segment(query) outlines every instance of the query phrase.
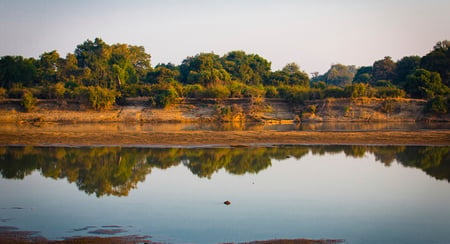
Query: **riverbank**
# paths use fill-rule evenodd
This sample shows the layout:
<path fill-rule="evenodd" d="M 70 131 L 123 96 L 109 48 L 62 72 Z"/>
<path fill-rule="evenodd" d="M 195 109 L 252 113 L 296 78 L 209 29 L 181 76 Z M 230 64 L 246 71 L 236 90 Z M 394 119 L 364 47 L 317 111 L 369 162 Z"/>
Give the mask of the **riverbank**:
<path fill-rule="evenodd" d="M 434 115 L 423 113 L 426 101 L 417 99 L 395 99 L 361 98 L 356 99 L 344 98 L 336 99 L 332 98 L 319 100 L 309 100 L 301 105 L 289 104 L 285 99 L 266 99 L 256 104 L 251 98 L 217 100 L 213 99 L 206 100 L 192 99 L 186 99 L 177 104 L 172 105 L 165 108 L 156 108 L 147 105 L 148 98 L 131 98 L 126 100 L 124 105 L 116 106 L 111 109 L 103 111 L 96 111 L 89 108 L 75 100 L 58 101 L 54 100 L 39 100 L 35 109 L 30 112 L 24 112 L 19 99 L 0 100 L 0 123 L 110 123 L 114 122 L 127 123 L 133 122 L 138 123 L 193 123 L 229 120 L 251 121 L 266 123 L 321 122 L 400 122 L 433 121 L 450 122 L 450 114 Z"/>
<path fill-rule="evenodd" d="M 365 131 L 361 132 L 355 131 L 268 131 L 264 130 L 256 131 L 136 131 L 125 131 L 107 132 L 99 130 L 83 131 L 49 131 L 34 129 L 15 130 L 13 131 L 0 129 L 0 145 L 5 146 L 9 145 L 52 146 L 127 146 L 150 147 L 230 147 L 253 146 L 292 145 L 427 145 L 450 146 L 450 130 L 405 131 Z"/>

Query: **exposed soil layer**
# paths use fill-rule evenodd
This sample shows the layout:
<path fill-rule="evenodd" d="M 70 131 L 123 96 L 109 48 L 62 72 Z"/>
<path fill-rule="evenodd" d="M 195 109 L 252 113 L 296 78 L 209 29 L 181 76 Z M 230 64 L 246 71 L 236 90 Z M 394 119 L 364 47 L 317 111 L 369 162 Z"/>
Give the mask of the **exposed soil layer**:
<path fill-rule="evenodd" d="M 194 122 L 215 121 L 221 118 L 217 111 L 217 106 L 230 106 L 235 105 L 241 108 L 244 116 L 240 117 L 248 121 L 283 122 L 291 122 L 298 119 L 304 122 L 359 122 L 376 121 L 380 122 L 431 121 L 450 121 L 450 113 L 439 115 L 424 114 L 423 112 L 426 101 L 415 99 L 390 99 L 387 103 L 386 99 L 368 98 L 351 99 L 347 98 L 314 100 L 307 100 L 304 105 L 297 105 L 289 104 L 285 99 L 266 99 L 257 107 L 249 98 L 217 100 L 212 99 L 208 100 L 186 99 L 178 104 L 174 104 L 164 109 L 151 107 L 147 103 L 145 98 L 128 99 L 126 105 L 120 106 L 104 111 L 95 111 L 75 101 L 67 101 L 60 103 L 54 100 L 40 100 L 32 112 L 25 113 L 20 104 L 20 99 L 14 99 L 0 100 L 0 122 L 26 123 L 39 122 L 72 122 L 76 123 L 109 122 L 181 122 L 185 123 Z M 315 112 L 311 113 L 311 107 L 315 108 Z"/>
<path fill-rule="evenodd" d="M 251 146 L 292 145 L 446 145 L 450 145 L 450 130 L 402 131 L 365 131 L 361 132 L 329 131 L 324 132 L 310 131 L 142 131 L 138 132 L 132 131 L 116 132 L 90 131 L 83 132 L 77 131 L 42 131 L 38 129 L 32 130 L 20 130 L 12 131 L 0 129 L 0 145 L 65 146 L 100 146 L 105 145 L 155 147 L 168 147 L 179 146 L 190 147 Z"/>

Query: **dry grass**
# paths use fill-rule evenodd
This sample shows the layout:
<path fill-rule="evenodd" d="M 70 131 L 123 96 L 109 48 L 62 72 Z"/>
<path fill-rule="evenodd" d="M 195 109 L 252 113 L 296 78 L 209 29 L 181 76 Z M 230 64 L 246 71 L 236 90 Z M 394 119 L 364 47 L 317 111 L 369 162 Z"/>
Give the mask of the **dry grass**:
<path fill-rule="evenodd" d="M 42 131 L 38 129 L 8 130 L 0 129 L 0 145 L 61 145 L 84 146 L 112 145 L 135 146 L 146 146 L 150 147 L 159 146 L 229 146 L 240 145 L 257 146 L 286 144 L 291 145 L 314 145 L 319 144 L 326 145 L 330 144 L 335 145 L 450 145 L 450 131 L 373 131 L 355 132 L 337 131 L 333 132 L 299 131 L 132 131 L 103 131 L 99 130 L 85 131 Z"/>

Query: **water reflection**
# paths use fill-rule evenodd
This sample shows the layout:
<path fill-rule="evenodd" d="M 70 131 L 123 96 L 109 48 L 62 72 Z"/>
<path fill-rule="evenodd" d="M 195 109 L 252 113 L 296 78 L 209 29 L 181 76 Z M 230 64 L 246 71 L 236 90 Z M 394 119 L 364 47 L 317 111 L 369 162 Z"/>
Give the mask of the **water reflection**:
<path fill-rule="evenodd" d="M 208 148 L 204 149 L 172 148 L 163 149 L 155 148 L 87 147 L 80 148 L 50 147 L 0 147 L 0 173 L 4 179 L 22 179 L 35 171 L 40 171 L 43 176 L 55 179 L 66 179 L 71 183 L 76 183 L 79 189 L 89 194 L 94 194 L 98 197 L 106 195 L 127 196 L 131 189 L 136 188 L 138 183 L 144 181 L 154 168 L 165 169 L 182 164 L 194 174 L 202 178 L 210 178 L 217 172 L 222 169 L 231 174 L 240 175 L 249 173 L 255 174 L 270 167 L 272 159 L 282 160 L 291 157 L 299 159 L 311 152 L 315 155 L 334 154 L 343 152 L 346 156 L 356 158 L 363 157 L 367 154 L 374 154 L 375 160 L 389 167 L 395 160 L 405 166 L 421 169 L 429 175 L 437 179 L 450 181 L 450 147 L 370 146 L 297 146 L 295 147 L 239 148 Z"/>
<path fill-rule="evenodd" d="M 407 122 L 373 123 L 353 122 L 355 123 L 337 122 L 326 122 L 322 123 L 318 122 L 316 123 L 304 123 L 298 124 L 292 123 L 286 124 L 242 123 L 142 123 L 81 123 L 77 124 L 51 123 L 37 123 L 27 124 L 3 123 L 0 129 L 0 131 L 14 132 L 35 131 L 37 127 L 42 132 L 89 132 L 94 131 L 96 132 L 101 131 L 106 133 L 111 132 L 132 132 L 155 131 L 257 131 L 264 130 L 287 131 L 382 131 L 405 130 L 446 130 L 450 129 L 450 123 L 433 123 Z"/>

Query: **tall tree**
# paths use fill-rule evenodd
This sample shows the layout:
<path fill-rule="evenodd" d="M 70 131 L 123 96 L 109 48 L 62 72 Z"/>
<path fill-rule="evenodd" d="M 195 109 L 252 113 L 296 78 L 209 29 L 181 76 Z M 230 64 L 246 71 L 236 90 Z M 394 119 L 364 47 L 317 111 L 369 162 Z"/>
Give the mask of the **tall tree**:
<path fill-rule="evenodd" d="M 442 83 L 439 73 L 435 72 L 431 72 L 427 70 L 423 69 L 417 69 L 416 71 L 407 77 L 407 82 L 405 86 L 406 91 L 414 98 L 421 98 L 430 99 L 436 96 L 440 95 L 444 96 L 449 95 L 450 89 Z"/>
<path fill-rule="evenodd" d="M 408 75 L 412 74 L 415 70 L 419 68 L 420 64 L 420 57 L 418 56 L 406 56 L 408 57 L 404 57 L 396 63 L 395 74 L 395 78 L 393 81 L 394 84 L 401 88 L 404 88 L 406 84 L 406 80 Z"/>
<path fill-rule="evenodd" d="M 373 82 L 376 82 L 380 80 L 393 80 L 395 77 L 395 69 L 396 65 L 392 58 L 388 56 L 387 55 L 384 59 L 380 60 L 374 62 L 373 67 L 373 74 L 372 72 L 373 78 Z"/>
<path fill-rule="evenodd" d="M 182 83 L 193 84 L 200 84 L 204 86 L 211 86 L 231 80 L 231 76 L 223 67 L 220 61 L 220 57 L 213 53 L 201 53 L 193 57 L 189 57 L 184 60 L 183 61 L 180 67 L 181 79 Z"/>
<path fill-rule="evenodd" d="M 330 67 L 330 69 L 324 74 L 324 78 L 326 83 L 334 85 L 343 87 L 349 85 L 351 85 L 353 79 L 356 73 L 356 67 L 353 65 L 349 65 L 349 66 L 341 64 L 335 64 Z"/>
<path fill-rule="evenodd" d="M 450 41 L 446 40 L 438 42 L 434 47 L 433 50 L 421 59 L 420 64 L 421 67 L 430 71 L 438 72 L 440 75 L 444 84 L 448 86 L 450 85 Z"/>
<path fill-rule="evenodd" d="M 76 57 L 80 68 L 89 68 L 91 73 L 91 78 L 88 85 L 98 85 L 102 87 L 115 87 L 115 83 L 110 81 L 114 80 L 112 78 L 111 72 L 109 72 L 109 67 L 108 62 L 110 58 L 111 54 L 111 50 L 110 46 L 105 43 L 102 39 L 96 38 L 94 41 L 88 40 L 82 44 L 78 45 L 74 53 Z"/>
<path fill-rule="evenodd" d="M 373 70 L 372 66 L 365 66 L 358 68 L 356 73 L 353 79 L 353 83 L 367 83 L 365 84 L 371 83 Z"/>
<path fill-rule="evenodd" d="M 50 52 L 46 52 L 40 55 L 40 59 L 37 61 L 37 65 L 40 82 L 46 84 L 46 85 L 51 84 L 53 84 L 57 82 L 57 75 L 61 68 L 62 60 L 60 57 L 59 53 L 55 50 L 54 50 Z"/>
<path fill-rule="evenodd" d="M 222 64 L 225 69 L 232 77 L 232 79 L 238 80 L 246 84 L 251 85 L 258 85 L 263 83 L 268 77 L 270 73 L 271 67 L 271 63 L 258 55 L 252 54 L 247 54 L 243 51 L 231 51 L 225 55 L 221 58 Z"/>
<path fill-rule="evenodd" d="M 168 83 L 176 82 L 180 75 L 178 68 L 177 68 L 171 64 L 166 65 L 162 64 L 158 64 L 152 71 L 148 72 L 146 79 L 146 82 L 153 84 L 157 84 Z"/>
<path fill-rule="evenodd" d="M 37 82 L 38 78 L 36 65 L 36 61 L 32 58 L 24 58 L 21 56 L 5 56 L 0 59 L 0 82 L 1 86 L 8 89 L 12 87 L 14 84 L 26 86 L 30 86 Z"/>

